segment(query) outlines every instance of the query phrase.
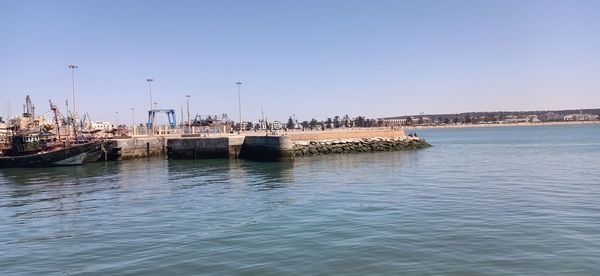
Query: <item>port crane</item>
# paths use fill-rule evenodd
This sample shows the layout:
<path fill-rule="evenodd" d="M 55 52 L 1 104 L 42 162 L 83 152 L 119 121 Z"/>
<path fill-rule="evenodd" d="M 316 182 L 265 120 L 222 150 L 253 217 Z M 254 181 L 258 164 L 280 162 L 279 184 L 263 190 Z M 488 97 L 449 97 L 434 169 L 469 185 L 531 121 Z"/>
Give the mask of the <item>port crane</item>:
<path fill-rule="evenodd" d="M 196 114 L 195 119 L 191 122 L 191 126 L 210 126 L 216 124 L 220 124 L 225 123 L 229 120 L 227 114 L 222 114 L 220 117 L 216 115 L 204 115 Z"/>
<path fill-rule="evenodd" d="M 167 115 L 168 121 L 170 128 L 176 128 L 176 123 L 175 110 L 173 109 L 153 109 L 148 111 L 148 119 L 147 126 L 148 128 L 152 128 L 154 124 L 156 115 L 158 113 L 164 113 Z"/>

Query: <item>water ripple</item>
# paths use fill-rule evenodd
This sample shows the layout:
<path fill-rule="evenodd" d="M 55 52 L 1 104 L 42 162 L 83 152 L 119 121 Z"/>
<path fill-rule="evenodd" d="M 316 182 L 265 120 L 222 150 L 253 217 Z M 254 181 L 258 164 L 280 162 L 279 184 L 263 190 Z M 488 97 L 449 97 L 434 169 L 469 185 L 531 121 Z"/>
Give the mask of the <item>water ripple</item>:
<path fill-rule="evenodd" d="M 600 184 L 600 157 L 599 128 L 595 126 L 571 127 L 493 128 L 460 130 L 456 129 L 418 130 L 435 146 L 422 151 L 321 156 L 280 163 L 260 163 L 236 160 L 171 161 L 156 159 L 97 164 L 76 168 L 59 168 L 40 170 L 0 170 L 0 266 L 4 275 L 116 274 L 125 275 L 201 274 L 300 275 L 310 274 L 385 275 L 395 274 L 422 275 L 599 275 L 600 243 Z"/>

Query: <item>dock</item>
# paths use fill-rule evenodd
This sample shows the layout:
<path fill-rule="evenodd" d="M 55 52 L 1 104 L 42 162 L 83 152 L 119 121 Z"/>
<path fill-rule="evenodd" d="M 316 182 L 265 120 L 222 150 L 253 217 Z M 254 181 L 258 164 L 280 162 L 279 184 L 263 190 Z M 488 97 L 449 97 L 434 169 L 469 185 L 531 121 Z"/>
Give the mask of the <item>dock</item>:
<path fill-rule="evenodd" d="M 406 136 L 403 129 L 387 129 L 354 129 L 315 131 L 293 131 L 276 133 L 254 132 L 247 132 L 240 135 L 233 134 L 205 135 L 172 135 L 132 137 L 122 137 L 113 139 L 120 151 L 120 159 L 124 160 L 157 156 L 165 156 L 170 159 L 207 159 L 224 158 L 243 159 L 263 161 L 274 161 L 291 160 L 316 155 L 355 153 L 364 152 L 414 150 L 431 146 L 422 138 Z"/>

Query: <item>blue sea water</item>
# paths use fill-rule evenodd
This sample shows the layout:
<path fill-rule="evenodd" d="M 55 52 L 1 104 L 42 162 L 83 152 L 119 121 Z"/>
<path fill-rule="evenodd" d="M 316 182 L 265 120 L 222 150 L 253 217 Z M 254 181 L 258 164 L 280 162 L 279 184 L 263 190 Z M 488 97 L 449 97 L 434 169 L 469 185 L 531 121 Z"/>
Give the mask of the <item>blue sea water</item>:
<path fill-rule="evenodd" d="M 571 126 L 498 127 L 463 129 L 439 129 L 415 130 L 434 147 L 416 151 L 317 156 L 288 162 L 267 163 L 233 160 L 178 161 L 158 159 L 102 163 L 68 168 L 0 170 L 0 275 L 332 275 L 600 275 L 600 125 Z"/>

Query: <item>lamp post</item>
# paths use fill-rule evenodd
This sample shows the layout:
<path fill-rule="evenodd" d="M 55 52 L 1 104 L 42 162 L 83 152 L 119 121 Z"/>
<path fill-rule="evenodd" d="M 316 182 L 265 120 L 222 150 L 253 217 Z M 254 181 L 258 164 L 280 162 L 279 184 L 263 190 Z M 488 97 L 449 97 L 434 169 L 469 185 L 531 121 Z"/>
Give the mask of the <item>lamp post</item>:
<path fill-rule="evenodd" d="M 118 129 L 119 124 L 119 120 L 118 117 L 119 119 L 118 114 L 120 113 L 117 111 L 115 112 L 116 116 L 116 125 Z"/>
<path fill-rule="evenodd" d="M 72 74 L 72 85 L 73 103 L 73 113 L 74 119 L 74 121 L 77 113 L 76 110 L 76 102 L 75 77 L 75 71 L 78 67 L 79 66 L 75 65 L 72 64 L 67 67 L 71 70 Z"/>
<path fill-rule="evenodd" d="M 132 120 L 131 123 L 132 132 L 134 132 L 135 126 L 134 116 L 134 112 L 135 108 L 133 107 L 129 108 L 131 109 L 131 114 L 132 118 L 131 116 Z"/>
<path fill-rule="evenodd" d="M 238 82 L 240 81 L 236 82 L 238 89 L 238 99 L 239 117 L 239 127 L 238 134 L 241 134 L 242 126 L 242 121 L 241 104 L 241 93 L 240 95 L 241 86 L 242 82 Z"/>
<path fill-rule="evenodd" d="M 180 108 L 181 116 L 180 114 L 180 119 L 181 121 L 180 125 L 183 129 L 185 126 L 185 122 L 183 112 L 183 105 L 181 105 Z M 185 129 L 184 130 L 185 132 Z"/>
<path fill-rule="evenodd" d="M 148 135 L 151 136 L 153 135 L 154 131 L 154 122 L 152 114 L 152 110 L 153 104 L 152 106 L 153 101 L 152 96 L 152 92 L 151 85 L 154 80 L 152 78 L 148 78 L 146 81 L 148 82 L 149 86 L 150 103 L 149 114 L 149 118 L 150 116 L 152 121 L 150 121 L 152 128 L 151 126 L 151 131 L 149 128 L 148 131 Z"/>
<path fill-rule="evenodd" d="M 154 80 L 152 78 L 148 78 L 147 81 L 149 85 L 149 89 L 150 101 L 150 111 L 152 108 L 152 102 L 153 104 L 152 95 L 152 89 L 151 85 Z"/>
<path fill-rule="evenodd" d="M 189 103 L 191 95 L 186 95 L 187 101 L 187 125 L 189 129 L 190 126 L 190 120 Z"/>
<path fill-rule="evenodd" d="M 157 107 L 157 104 L 159 103 L 155 102 L 154 103 L 154 109 L 158 108 Z"/>
<path fill-rule="evenodd" d="M 74 73 L 78 66 L 72 64 L 67 67 L 71 69 L 72 75 L 72 83 L 73 103 L 73 129 L 75 140 L 77 140 L 77 121 L 76 102 L 75 83 L 75 77 Z"/>

